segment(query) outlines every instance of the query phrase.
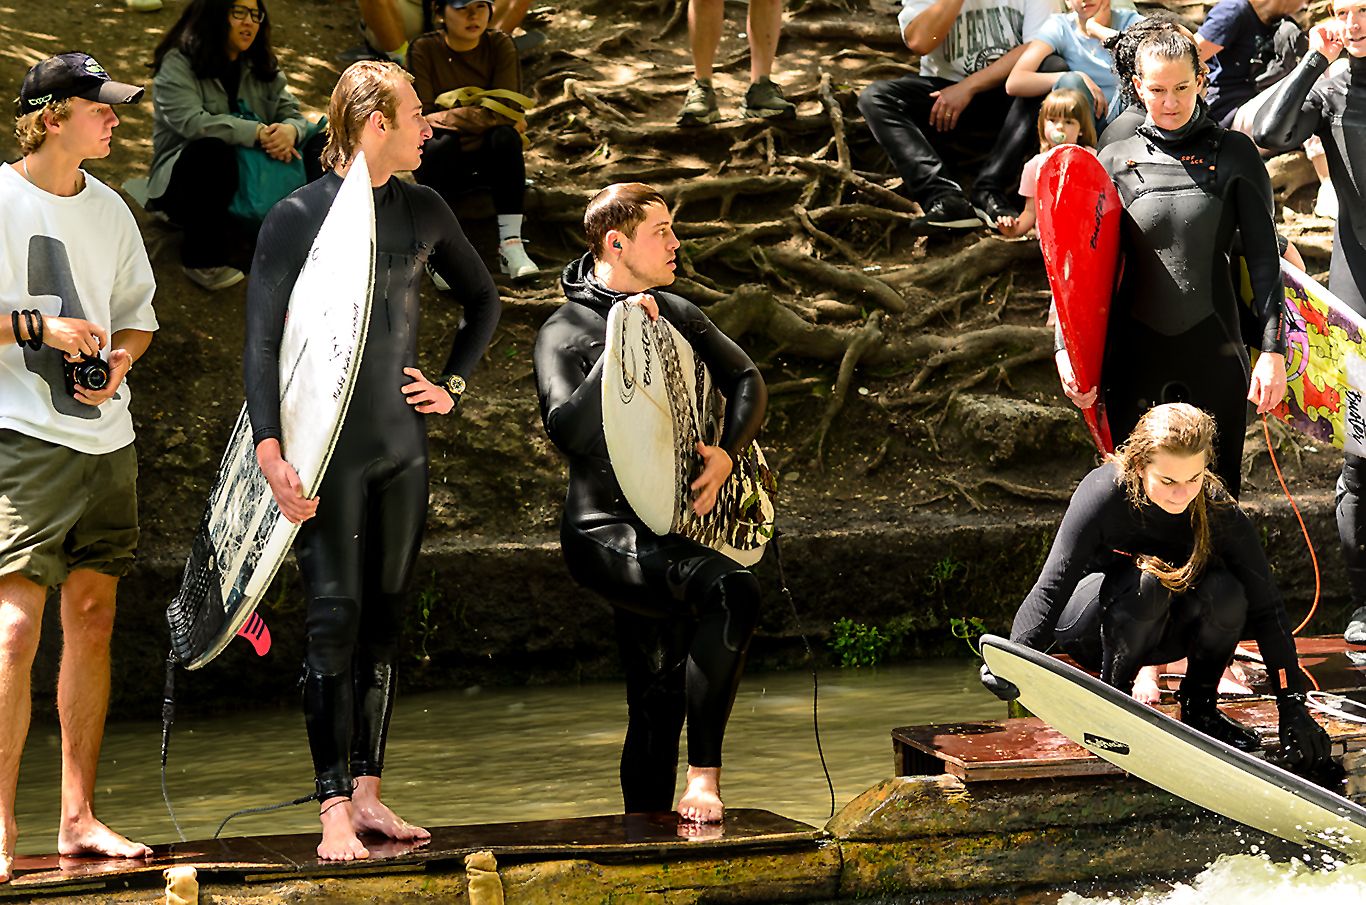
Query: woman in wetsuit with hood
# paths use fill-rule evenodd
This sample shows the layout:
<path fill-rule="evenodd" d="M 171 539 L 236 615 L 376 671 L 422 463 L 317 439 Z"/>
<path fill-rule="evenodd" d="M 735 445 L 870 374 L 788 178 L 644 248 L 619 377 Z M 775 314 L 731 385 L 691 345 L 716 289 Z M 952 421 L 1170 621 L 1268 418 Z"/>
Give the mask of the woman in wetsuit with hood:
<path fill-rule="evenodd" d="M 1189 402 L 1212 414 L 1220 431 L 1215 465 L 1229 493 L 1238 497 L 1247 400 L 1262 414 L 1277 406 L 1285 392 L 1283 301 L 1270 182 L 1255 145 L 1247 136 L 1221 128 L 1209 119 L 1199 93 L 1203 75 L 1195 44 L 1175 26 L 1151 30 L 1135 51 L 1134 90 L 1148 113 L 1134 136 L 1111 144 L 1099 156 L 1117 185 L 1123 207 L 1122 232 L 1123 274 L 1111 307 L 1103 370 L 1103 392 L 1113 436 L 1120 443 L 1150 406 L 1168 402 Z M 1253 369 L 1241 333 L 1239 306 L 1229 264 L 1237 235 L 1250 272 L 1261 353 Z M 1067 395 L 1083 407 L 1094 401 L 1096 389 L 1077 386 L 1064 350 L 1057 358 Z"/>

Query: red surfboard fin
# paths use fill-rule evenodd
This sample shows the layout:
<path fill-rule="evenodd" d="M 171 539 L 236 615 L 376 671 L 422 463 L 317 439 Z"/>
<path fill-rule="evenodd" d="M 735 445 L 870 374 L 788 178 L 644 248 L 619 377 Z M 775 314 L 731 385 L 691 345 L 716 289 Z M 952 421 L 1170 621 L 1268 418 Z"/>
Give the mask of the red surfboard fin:
<path fill-rule="evenodd" d="M 254 612 L 237 632 L 237 636 L 244 638 L 252 647 L 258 657 L 264 656 L 269 652 L 271 645 L 271 637 L 269 629 L 264 620 L 258 612 Z"/>

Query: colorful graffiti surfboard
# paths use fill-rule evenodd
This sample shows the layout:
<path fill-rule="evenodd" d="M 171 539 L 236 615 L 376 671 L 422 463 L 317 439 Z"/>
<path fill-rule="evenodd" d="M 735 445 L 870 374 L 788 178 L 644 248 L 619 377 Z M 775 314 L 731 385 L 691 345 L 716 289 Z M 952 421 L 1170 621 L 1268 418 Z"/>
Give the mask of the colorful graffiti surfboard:
<path fill-rule="evenodd" d="M 1366 329 L 1366 320 L 1301 270 L 1282 259 L 1281 268 L 1286 300 L 1287 328 L 1287 395 L 1275 413 L 1288 423 L 1317 441 L 1331 444 L 1357 455 L 1366 456 Z"/>
<path fill-rule="evenodd" d="M 1119 264 L 1119 223 L 1121 206 L 1114 182 L 1091 150 L 1075 145 L 1063 145 L 1051 150 L 1039 169 L 1036 196 L 1038 230 L 1045 265 L 1056 306 L 1063 341 L 1077 379 L 1082 387 L 1100 386 L 1109 310 Z M 1114 451 L 1103 403 L 1098 401 L 1093 408 L 1082 411 L 1095 444 L 1104 454 Z"/>

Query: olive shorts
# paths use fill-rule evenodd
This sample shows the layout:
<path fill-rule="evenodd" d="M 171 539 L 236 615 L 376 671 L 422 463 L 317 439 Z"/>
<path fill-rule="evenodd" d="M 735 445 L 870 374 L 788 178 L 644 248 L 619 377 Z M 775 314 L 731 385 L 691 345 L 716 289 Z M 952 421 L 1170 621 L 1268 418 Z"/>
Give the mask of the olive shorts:
<path fill-rule="evenodd" d="M 139 536 L 136 493 L 137 461 L 133 444 L 102 456 L 83 453 L 10 430 L 0 430 L 0 577 L 18 574 L 44 587 L 59 586 L 73 570 L 86 569 L 121 578 L 132 564 Z"/>

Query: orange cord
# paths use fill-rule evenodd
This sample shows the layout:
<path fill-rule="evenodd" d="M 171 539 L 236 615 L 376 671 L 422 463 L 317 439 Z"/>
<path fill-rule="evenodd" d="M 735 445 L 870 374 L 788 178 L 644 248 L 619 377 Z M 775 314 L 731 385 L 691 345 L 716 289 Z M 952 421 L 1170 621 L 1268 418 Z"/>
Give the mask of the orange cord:
<path fill-rule="evenodd" d="M 1276 458 L 1266 416 L 1262 414 L 1261 418 L 1269 456 L 1281 487 L 1297 518 L 1314 568 L 1315 590 L 1312 604 L 1302 623 L 1293 630 L 1292 634 L 1297 635 L 1306 627 L 1315 613 L 1320 600 L 1321 578 L 1316 553 L 1300 511 L 1287 485 Z"/>

